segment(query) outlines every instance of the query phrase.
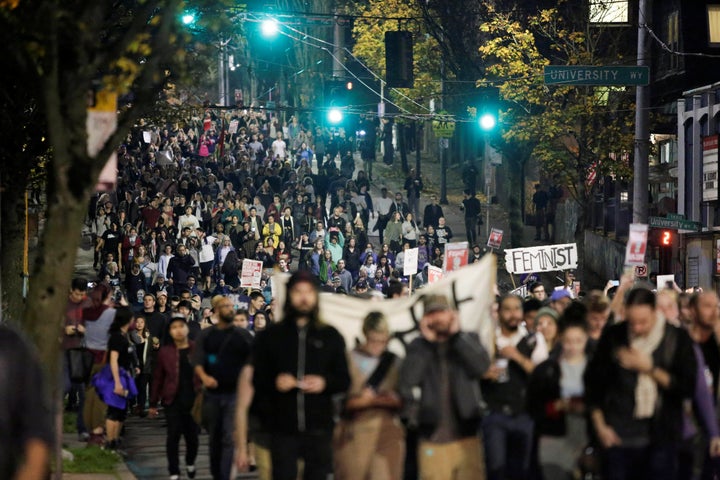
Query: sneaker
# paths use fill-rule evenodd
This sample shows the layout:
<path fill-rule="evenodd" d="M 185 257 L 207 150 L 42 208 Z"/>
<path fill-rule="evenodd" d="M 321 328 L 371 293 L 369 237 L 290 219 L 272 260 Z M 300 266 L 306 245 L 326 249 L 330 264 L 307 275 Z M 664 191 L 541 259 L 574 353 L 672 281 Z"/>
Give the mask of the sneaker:
<path fill-rule="evenodd" d="M 90 434 L 87 432 L 80 432 L 78 436 L 78 440 L 81 442 L 88 442 L 90 438 Z"/>
<path fill-rule="evenodd" d="M 119 456 L 124 459 L 128 456 L 126 452 L 123 450 L 119 448 L 119 443 L 116 439 L 112 441 L 108 442 L 105 448 L 105 449 L 113 452 Z"/>
<path fill-rule="evenodd" d="M 168 478 L 170 478 L 170 480 L 179 480 L 180 478 L 180 476 L 178 475 L 172 475 Z"/>
<path fill-rule="evenodd" d="M 188 465 L 186 468 L 187 475 L 189 479 L 191 479 L 195 478 L 196 473 L 196 469 L 194 465 Z"/>

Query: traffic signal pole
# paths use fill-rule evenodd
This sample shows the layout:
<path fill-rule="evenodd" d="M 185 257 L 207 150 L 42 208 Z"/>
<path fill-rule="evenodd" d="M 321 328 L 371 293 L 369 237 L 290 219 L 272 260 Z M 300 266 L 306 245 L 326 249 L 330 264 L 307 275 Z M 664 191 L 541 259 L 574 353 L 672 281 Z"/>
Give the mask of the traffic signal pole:
<path fill-rule="evenodd" d="M 649 199 L 648 188 L 649 166 L 649 86 L 636 86 L 636 95 L 635 136 L 634 156 L 633 199 L 633 223 L 647 224 L 648 220 L 648 203 Z M 637 55 L 637 66 L 648 66 L 649 62 L 646 43 L 647 39 L 646 23 L 650 21 L 650 0 L 639 0 Z"/>

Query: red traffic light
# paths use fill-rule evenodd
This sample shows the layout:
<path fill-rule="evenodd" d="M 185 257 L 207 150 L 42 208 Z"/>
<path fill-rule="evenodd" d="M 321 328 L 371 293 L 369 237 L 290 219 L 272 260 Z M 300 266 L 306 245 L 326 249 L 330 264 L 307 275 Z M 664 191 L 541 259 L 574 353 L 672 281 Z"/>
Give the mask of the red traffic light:
<path fill-rule="evenodd" d="M 662 230 L 660 236 L 660 244 L 663 246 L 672 246 L 673 240 L 673 232 L 670 230 Z"/>

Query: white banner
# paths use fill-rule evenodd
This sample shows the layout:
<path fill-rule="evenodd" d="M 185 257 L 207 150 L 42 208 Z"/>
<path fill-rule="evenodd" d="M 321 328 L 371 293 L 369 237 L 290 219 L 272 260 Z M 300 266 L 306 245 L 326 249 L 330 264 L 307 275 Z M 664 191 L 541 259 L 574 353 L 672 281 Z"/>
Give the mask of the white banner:
<path fill-rule="evenodd" d="M 481 261 L 464 267 L 457 271 L 446 273 L 442 279 L 418 290 L 409 297 L 396 299 L 374 300 L 330 293 L 320 293 L 320 315 L 323 320 L 337 328 L 344 338 L 348 349 L 352 349 L 362 336 L 361 331 L 362 323 L 367 314 L 373 311 L 383 312 L 387 317 L 395 339 L 391 344 L 391 350 L 400 355 L 404 355 L 404 348 L 417 334 L 419 322 L 422 316 L 422 299 L 425 294 L 445 294 L 456 304 L 460 314 L 461 328 L 466 331 L 473 331 L 478 333 L 484 346 L 491 352 L 494 341 L 494 327 L 490 314 L 491 307 L 494 300 L 494 289 L 496 277 L 496 264 L 494 255 L 485 255 Z M 285 300 L 285 286 L 289 275 L 273 275 L 272 281 L 276 304 L 276 317 L 280 320 Z"/>
<path fill-rule="evenodd" d="M 578 255 L 576 243 L 568 244 L 549 245 L 505 250 L 505 260 L 506 268 L 509 273 L 518 274 L 537 272 L 543 272 L 565 270 L 577 268 Z"/>

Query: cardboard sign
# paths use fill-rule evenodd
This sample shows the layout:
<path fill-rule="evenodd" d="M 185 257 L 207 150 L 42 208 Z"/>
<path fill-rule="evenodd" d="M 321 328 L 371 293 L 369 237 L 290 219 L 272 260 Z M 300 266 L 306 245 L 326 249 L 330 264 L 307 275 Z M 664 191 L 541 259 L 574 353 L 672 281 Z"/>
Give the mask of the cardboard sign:
<path fill-rule="evenodd" d="M 242 265 L 241 279 L 240 286 L 244 288 L 260 288 L 263 266 L 263 262 L 249 259 L 244 259 Z"/>
<path fill-rule="evenodd" d="M 231 134 L 236 134 L 238 130 L 239 121 L 237 120 L 232 120 L 231 122 L 230 120 L 228 132 Z"/>
<path fill-rule="evenodd" d="M 503 230 L 492 228 L 487 242 L 487 246 L 494 248 L 500 248 L 502 243 L 503 234 Z"/>
<path fill-rule="evenodd" d="M 674 274 L 669 274 L 665 275 L 657 275 L 656 279 L 657 285 L 657 289 L 658 291 L 669 288 L 673 290 L 674 286 L 667 286 L 669 281 L 671 285 L 674 285 L 675 279 Z"/>
<path fill-rule="evenodd" d="M 404 251 L 403 276 L 413 275 L 417 273 L 418 261 L 419 248 L 415 247 Z"/>
<path fill-rule="evenodd" d="M 571 244 L 565 244 L 549 245 L 505 250 L 505 258 L 506 270 L 510 273 L 517 274 L 566 270 L 577 268 L 578 255 L 577 250 L 577 245 L 573 243 Z"/>
<path fill-rule="evenodd" d="M 648 229 L 648 224 L 630 224 L 628 242 L 626 248 L 625 266 L 640 266 L 644 265 L 647 245 Z"/>
<path fill-rule="evenodd" d="M 522 298 L 525 298 L 528 294 L 527 285 L 525 284 L 511 291 L 510 292 L 511 295 L 516 295 Z"/>
<path fill-rule="evenodd" d="M 458 242 L 454 243 L 449 243 L 445 244 L 444 261 L 443 269 L 445 273 L 459 270 L 462 267 L 468 264 L 468 242 Z"/>
<path fill-rule="evenodd" d="M 442 279 L 443 277 L 443 272 L 441 268 L 435 266 L 430 265 L 427 267 L 428 275 L 427 283 L 432 284 Z"/>

